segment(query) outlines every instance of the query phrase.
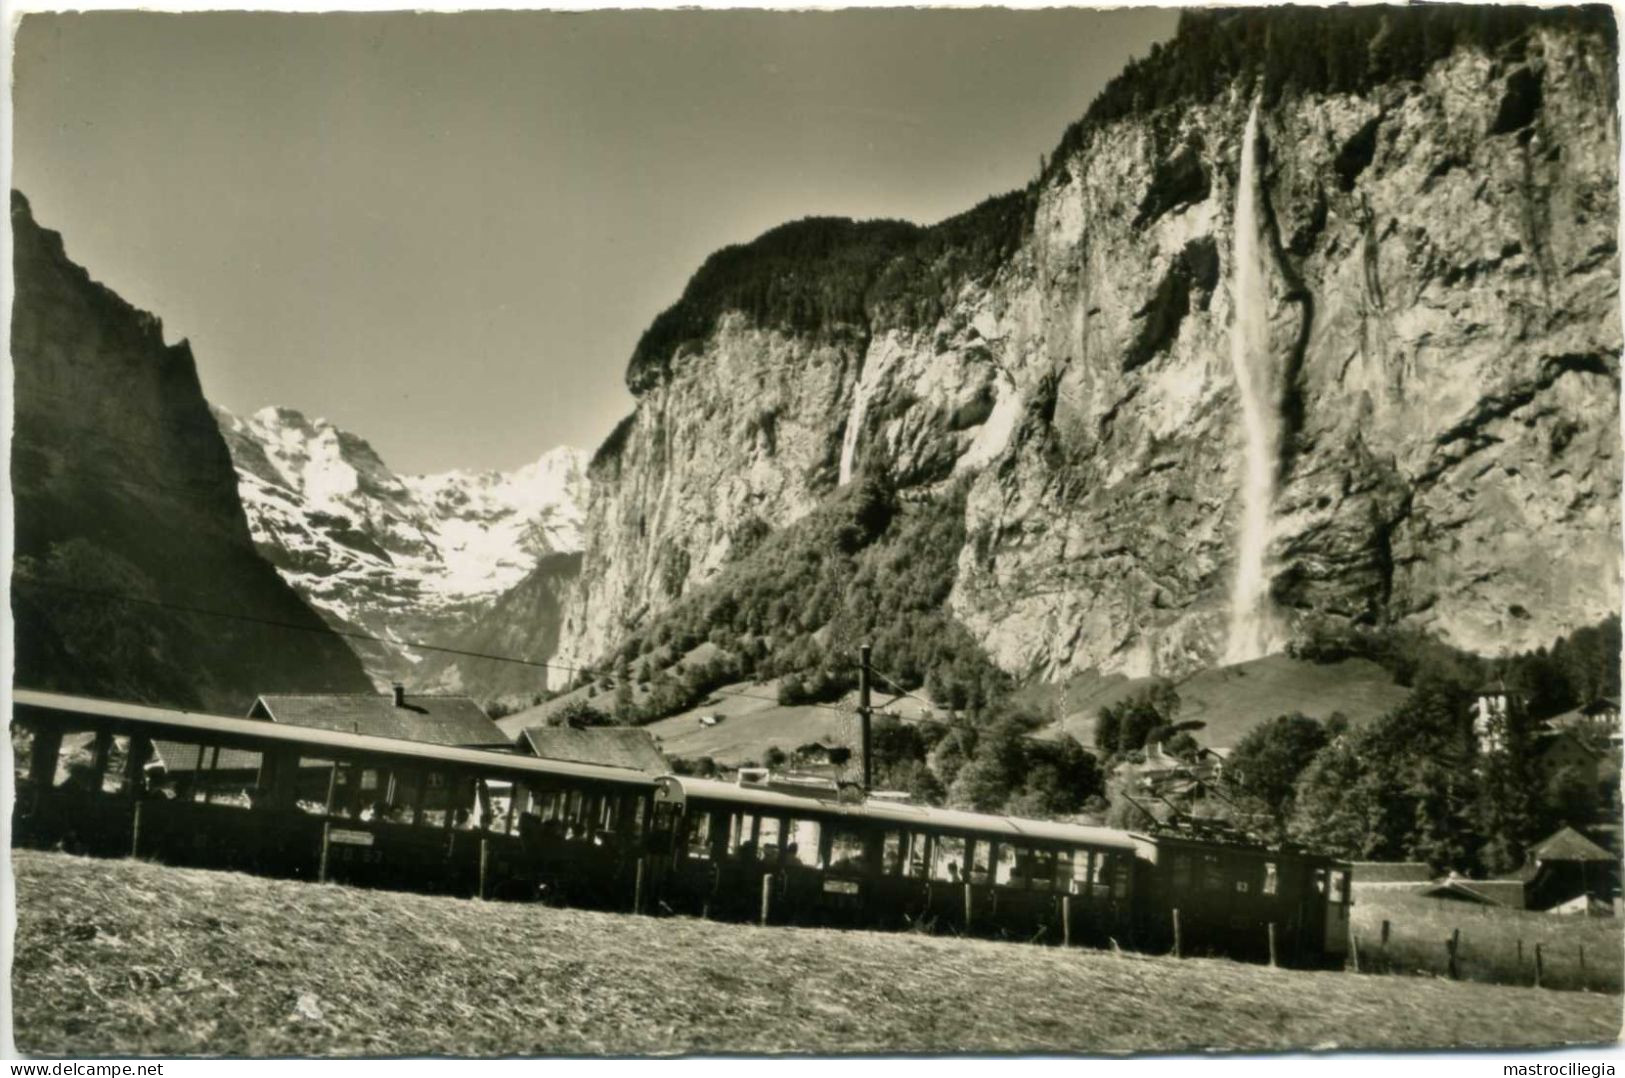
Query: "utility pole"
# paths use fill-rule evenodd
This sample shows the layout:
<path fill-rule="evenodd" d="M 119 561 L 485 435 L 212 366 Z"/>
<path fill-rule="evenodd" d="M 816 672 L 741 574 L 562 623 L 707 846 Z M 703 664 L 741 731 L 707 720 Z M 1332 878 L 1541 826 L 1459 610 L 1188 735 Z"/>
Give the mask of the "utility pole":
<path fill-rule="evenodd" d="M 860 716 L 863 787 L 865 794 L 871 791 L 872 784 L 871 733 L 871 717 L 872 713 L 870 681 L 871 667 L 871 644 L 865 643 L 859 646 L 860 664 L 858 688 L 859 694 L 858 712 Z"/>

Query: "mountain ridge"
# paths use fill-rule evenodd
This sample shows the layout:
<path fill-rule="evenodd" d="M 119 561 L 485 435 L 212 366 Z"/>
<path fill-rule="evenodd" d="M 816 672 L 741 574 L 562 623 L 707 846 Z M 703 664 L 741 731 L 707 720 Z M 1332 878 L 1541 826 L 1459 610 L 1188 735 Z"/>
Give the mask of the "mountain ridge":
<path fill-rule="evenodd" d="M 1461 13 L 1392 9 L 1188 16 L 1174 42 L 1126 72 L 1064 137 L 1034 183 L 955 219 L 979 249 L 918 248 L 930 228 L 817 220 L 784 227 L 707 259 L 676 304 L 654 320 L 627 368 L 638 406 L 594 454 L 585 561 L 560 653 L 581 666 L 605 660 L 648 619 L 712 580 L 735 556 L 739 537 L 799 521 L 869 461 L 915 497 L 935 497 L 951 479 L 970 482 L 952 611 L 1005 670 L 1024 676 L 1176 674 L 1212 664 L 1222 652 L 1239 503 L 1237 397 L 1226 359 L 1238 304 L 1231 283 L 1243 122 L 1258 97 L 1264 337 L 1282 435 L 1267 554 L 1269 602 L 1292 633 L 1324 620 L 1425 629 L 1472 650 L 1532 647 L 1616 611 L 1618 596 L 1617 32 L 1603 8 L 1493 12 L 1477 24 Z M 830 277 L 778 281 L 786 254 L 807 246 Z M 898 264 L 896 303 L 880 303 L 878 286 Z M 1204 69 L 1200 41 L 1219 51 Z"/>
<path fill-rule="evenodd" d="M 257 694 L 270 691 L 359 691 L 368 685 L 352 653 L 254 550 L 225 443 L 211 421 L 189 343 L 166 344 L 160 319 L 133 306 L 68 258 L 61 234 L 39 226 L 25 196 L 11 192 L 14 294 L 11 333 L 15 414 L 11 475 L 16 541 L 13 604 L 17 635 L 17 677 L 19 684 L 174 705 L 244 712 Z"/>
<path fill-rule="evenodd" d="M 515 470 L 404 475 L 394 473 L 365 439 L 322 418 L 311 419 L 293 408 L 267 406 L 243 418 L 217 407 L 213 413 L 230 449 L 256 545 L 286 579 L 335 626 L 389 640 L 354 642 L 376 683 L 405 679 L 417 688 L 426 651 L 409 646 L 410 641 L 460 647 L 461 636 L 509 590 L 518 586 L 546 559 L 580 551 L 580 504 L 585 498 L 585 453 L 568 447 L 551 448 L 534 461 Z"/>

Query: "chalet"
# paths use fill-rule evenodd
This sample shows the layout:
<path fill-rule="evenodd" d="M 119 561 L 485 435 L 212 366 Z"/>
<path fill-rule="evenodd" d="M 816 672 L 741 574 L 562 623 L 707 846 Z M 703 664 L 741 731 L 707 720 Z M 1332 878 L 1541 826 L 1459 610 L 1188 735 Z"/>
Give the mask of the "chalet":
<path fill-rule="evenodd" d="M 844 745 L 814 741 L 798 746 L 791 754 L 791 761 L 796 768 L 803 770 L 822 770 L 842 767 L 852 759 L 852 750 Z"/>
<path fill-rule="evenodd" d="M 252 719 L 347 733 L 356 733 L 454 747 L 512 752 L 513 744 L 470 697 L 407 695 L 400 684 L 388 695 L 358 694 L 262 694 L 247 714 Z M 176 797 L 189 797 L 195 790 L 207 798 L 216 794 L 245 797 L 256 784 L 262 761 L 259 753 L 227 748 L 204 749 L 197 745 L 156 740 L 153 746 L 155 760 L 162 768 L 167 786 Z M 375 800 L 394 800 L 393 777 L 363 769 L 356 778 L 359 788 L 335 790 L 343 803 L 357 805 Z M 333 770 L 330 760 L 301 759 L 299 769 L 299 798 L 308 801 L 325 800 Z M 431 808 L 472 800 L 472 792 L 443 790 L 431 775 L 423 804 Z M 351 778 L 342 768 L 334 781 L 344 788 Z"/>
<path fill-rule="evenodd" d="M 645 729 L 633 727 L 594 727 L 578 728 L 562 726 L 533 726 L 522 731 L 520 747 L 536 757 L 625 769 L 640 772 L 654 778 L 670 773 L 671 769 L 651 734 Z"/>
<path fill-rule="evenodd" d="M 1565 827 L 1530 849 L 1525 870 L 1529 909 L 1553 909 L 1583 897 L 1605 904 L 1619 893 L 1621 863 L 1618 857 L 1571 827 Z"/>
<path fill-rule="evenodd" d="M 1618 702 L 1609 698 L 1599 698 L 1563 714 L 1554 717 L 1546 724 L 1553 730 L 1567 732 L 1594 746 L 1601 748 L 1620 749 L 1625 741 L 1622 735 Z"/>
<path fill-rule="evenodd" d="M 1452 875 L 1423 887 L 1417 892 L 1428 897 L 1519 909 L 1587 912 L 1609 908 L 1612 898 L 1619 893 L 1620 859 L 1571 827 L 1565 827 L 1527 851 L 1525 867 L 1512 877 L 1478 880 Z"/>
<path fill-rule="evenodd" d="M 491 750 L 512 750 L 512 741 L 486 714 L 473 699 L 465 696 L 408 695 L 398 683 L 389 695 L 355 694 L 263 694 L 257 699 L 248 717 L 305 727 L 399 739 L 451 747 Z"/>
<path fill-rule="evenodd" d="M 1417 892 L 1424 896 L 1442 900 L 1515 909 L 1525 909 L 1525 882 L 1520 879 L 1492 879 L 1486 880 L 1470 879 L 1452 874 L 1443 879 L 1424 886 Z"/>
<path fill-rule="evenodd" d="M 1480 689 L 1470 709 L 1472 717 L 1472 727 L 1481 755 L 1490 755 L 1504 751 L 1506 744 L 1506 733 L 1508 722 L 1522 705 L 1522 697 L 1502 684 Z"/>

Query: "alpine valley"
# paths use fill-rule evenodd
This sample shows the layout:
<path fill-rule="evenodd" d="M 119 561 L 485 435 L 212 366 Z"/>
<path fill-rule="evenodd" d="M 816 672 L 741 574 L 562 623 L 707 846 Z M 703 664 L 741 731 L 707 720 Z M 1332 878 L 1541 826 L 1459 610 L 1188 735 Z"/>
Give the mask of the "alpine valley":
<path fill-rule="evenodd" d="M 406 681 L 418 689 L 464 689 L 459 657 L 412 647 L 410 642 L 457 643 L 504 594 L 517 589 L 554 595 L 572 582 L 581 546 L 580 522 L 587 491 L 584 452 L 560 446 L 515 471 L 402 476 L 393 472 L 363 438 L 291 409 L 268 407 L 242 418 L 216 407 L 215 417 L 229 448 L 256 548 L 335 629 L 359 634 L 349 638 L 376 682 Z M 507 640 L 509 654 L 550 656 L 558 620 L 555 612 L 532 609 L 526 619 L 533 631 Z"/>
<path fill-rule="evenodd" d="M 562 447 L 511 473 L 398 476 L 362 438 L 284 407 L 214 418 L 235 467 L 240 505 L 208 505 L 233 544 L 242 510 L 258 554 L 359 653 L 372 680 L 514 699 L 548 688 L 540 668 L 413 649 L 416 640 L 562 667 L 639 667 L 622 717 L 649 721 L 693 705 L 728 679 L 780 680 L 784 697 L 852 664 L 851 646 L 867 638 L 894 677 L 953 708 L 988 671 L 1009 686 L 1177 676 L 1279 654 L 1316 631 L 1407 632 L 1485 657 L 1527 651 L 1619 613 L 1620 512 L 1617 39 L 1607 8 L 1298 9 L 1185 12 L 1176 36 L 1112 80 L 1024 186 L 935 225 L 809 217 L 713 254 L 641 336 L 626 373 L 636 407 L 591 456 Z M 18 270 L 104 309 L 149 368 L 184 383 L 189 423 L 202 405 L 191 358 L 42 240 L 18 246 Z M 46 317 L 69 302 L 19 287 L 19 439 L 60 412 L 44 395 L 73 389 L 72 331 Z M 18 473 L 20 516 L 66 493 Z M 78 533 L 22 522 L 32 558 Z M 208 480 L 152 463 L 146 489 Z M 67 440 L 48 451 L 106 471 L 89 444 Z M 16 464 L 34 467 L 36 450 L 20 440 Z"/>

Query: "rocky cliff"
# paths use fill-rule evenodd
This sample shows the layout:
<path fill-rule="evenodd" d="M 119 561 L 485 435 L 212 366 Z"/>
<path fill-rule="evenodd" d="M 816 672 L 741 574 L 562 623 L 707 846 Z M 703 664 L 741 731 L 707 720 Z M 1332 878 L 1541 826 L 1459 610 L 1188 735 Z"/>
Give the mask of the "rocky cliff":
<path fill-rule="evenodd" d="M 1271 12 L 1186 18 L 1176 40 L 1114 84 L 1028 188 L 936 228 L 804 221 L 714 257 L 643 339 L 628 376 L 638 407 L 594 457 L 582 583 L 572 602 L 562 653 L 578 662 L 601 659 L 624 634 L 718 572 L 742 536 L 795 521 L 859 467 L 881 464 L 919 497 L 956 478 L 970 486 L 951 609 L 1006 670 L 1050 676 L 1093 668 L 1139 675 L 1205 666 L 1226 655 L 1247 457 L 1233 340 L 1239 322 L 1256 322 L 1262 392 L 1273 426 L 1263 574 L 1270 650 L 1315 619 L 1422 627 L 1463 648 L 1489 653 L 1535 646 L 1619 609 L 1620 539 L 1618 141 L 1615 32 L 1609 12 L 1501 12 L 1440 38 L 1427 12 L 1297 12 L 1291 40 Z M 1252 303 L 1238 303 L 1237 246 L 1256 248 L 1261 277 Z M 1244 155 L 1255 154 L 1254 230 L 1236 235 Z M 1243 144 L 1256 101 L 1256 139 Z"/>
<path fill-rule="evenodd" d="M 323 419 L 310 419 L 293 409 L 270 407 L 241 418 L 216 408 L 216 417 L 236 467 L 240 494 L 256 546 L 284 578 L 335 627 L 383 638 L 469 648 L 464 636 L 504 593 L 523 584 L 545 560 L 552 583 L 580 550 L 581 513 L 586 501 L 585 453 L 562 446 L 511 472 L 400 475 L 391 470 L 367 441 Z M 382 644 L 350 638 L 376 682 L 445 683 L 446 659 L 403 644 Z M 557 617 L 514 599 L 527 612 L 524 625 L 482 628 L 480 640 L 496 635 L 537 659 L 550 657 L 558 629 Z M 454 687 L 478 689 L 477 679 Z"/>
<path fill-rule="evenodd" d="M 231 460 L 201 391 L 188 343 L 166 344 L 158 318 L 133 308 L 66 257 L 61 236 L 36 225 L 26 200 L 14 191 L 11 206 L 15 288 L 11 337 L 15 415 L 11 478 L 17 555 L 14 596 L 18 684 L 244 713 L 256 694 L 269 691 L 365 691 L 369 684 L 353 654 L 255 551 L 237 492 Z"/>

